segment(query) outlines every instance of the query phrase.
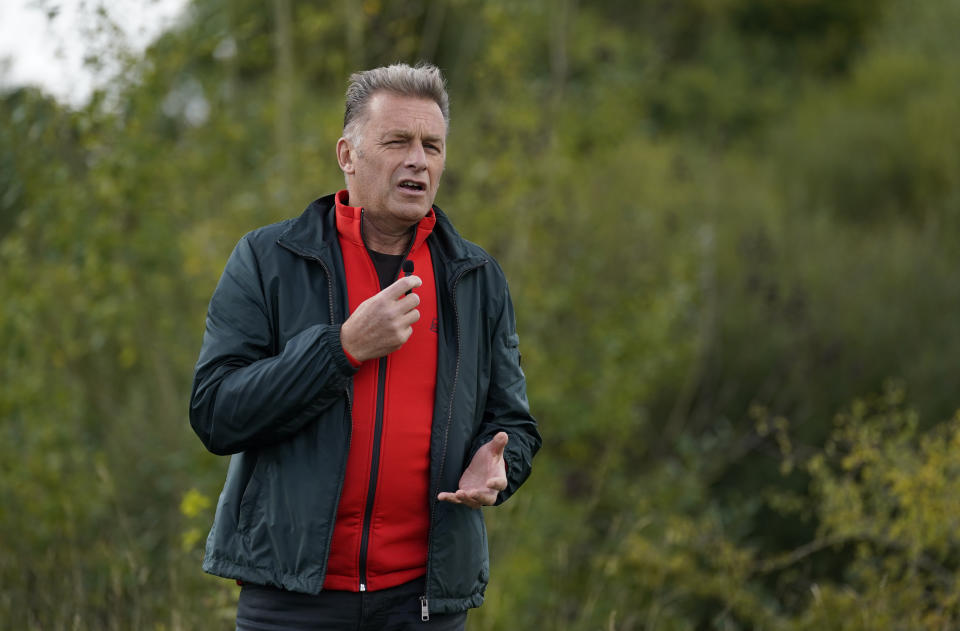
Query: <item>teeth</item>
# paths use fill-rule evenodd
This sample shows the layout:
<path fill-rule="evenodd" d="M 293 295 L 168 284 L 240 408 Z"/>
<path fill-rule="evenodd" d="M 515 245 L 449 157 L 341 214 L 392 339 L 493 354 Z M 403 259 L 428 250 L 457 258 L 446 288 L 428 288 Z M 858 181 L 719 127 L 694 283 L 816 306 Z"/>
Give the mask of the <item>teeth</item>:
<path fill-rule="evenodd" d="M 409 188 L 417 190 L 422 190 L 422 185 L 412 182 L 408 181 L 404 181 L 399 184 L 403 187 Z"/>

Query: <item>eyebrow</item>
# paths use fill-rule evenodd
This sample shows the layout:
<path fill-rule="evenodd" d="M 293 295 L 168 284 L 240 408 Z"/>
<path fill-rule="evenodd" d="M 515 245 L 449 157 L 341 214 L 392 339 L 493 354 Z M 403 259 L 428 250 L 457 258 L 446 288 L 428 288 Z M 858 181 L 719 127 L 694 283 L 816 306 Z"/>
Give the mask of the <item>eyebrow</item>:
<path fill-rule="evenodd" d="M 408 130 L 397 129 L 387 130 L 381 138 L 398 137 L 407 140 L 412 138 L 414 134 Z M 421 138 L 426 142 L 438 143 L 442 144 L 444 141 L 443 137 L 438 135 L 425 135 Z"/>

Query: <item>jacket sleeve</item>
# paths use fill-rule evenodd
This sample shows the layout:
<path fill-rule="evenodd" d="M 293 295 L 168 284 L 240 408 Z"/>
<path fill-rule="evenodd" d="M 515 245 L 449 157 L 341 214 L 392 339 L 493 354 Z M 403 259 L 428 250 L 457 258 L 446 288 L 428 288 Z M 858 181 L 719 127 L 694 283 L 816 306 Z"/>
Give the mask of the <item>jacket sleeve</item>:
<path fill-rule="evenodd" d="M 341 348 L 338 325 L 316 324 L 291 337 L 278 354 L 274 354 L 268 303 L 263 293 L 256 257 L 246 236 L 237 245 L 230 257 L 209 305 L 201 351 L 195 370 L 190 407 L 191 425 L 207 449 L 220 456 L 278 442 L 294 434 L 342 395 L 354 372 Z"/>
<path fill-rule="evenodd" d="M 491 343 L 491 377 L 481 426 L 471 448 L 471 458 L 482 445 L 490 441 L 500 431 L 506 432 L 509 438 L 504 454 L 507 472 L 507 488 L 498 493 L 497 506 L 507 500 L 530 475 L 533 458 L 543 443 L 536 422 L 530 412 L 526 392 L 525 377 L 520 365 L 519 340 L 512 301 L 504 280 L 502 306 L 494 328 Z"/>

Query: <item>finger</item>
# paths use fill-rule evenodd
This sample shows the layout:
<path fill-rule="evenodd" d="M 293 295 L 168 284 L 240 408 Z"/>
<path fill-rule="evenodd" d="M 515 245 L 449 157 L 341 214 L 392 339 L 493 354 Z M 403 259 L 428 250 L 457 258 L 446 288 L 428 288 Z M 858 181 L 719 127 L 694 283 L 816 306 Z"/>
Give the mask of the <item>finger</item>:
<path fill-rule="evenodd" d="M 483 492 L 478 490 L 472 490 L 470 491 L 459 489 L 456 494 L 461 503 L 472 508 L 477 508 L 485 504 L 484 503 Z"/>
<path fill-rule="evenodd" d="M 412 334 L 412 325 L 416 323 L 420 319 L 421 315 L 418 310 L 413 310 L 401 316 L 397 322 L 398 327 L 402 327 L 405 329 L 409 329 L 409 334 Z"/>
<path fill-rule="evenodd" d="M 396 305 L 400 312 L 403 313 L 414 309 L 419 306 L 421 301 L 419 296 L 415 292 L 410 294 L 406 295 L 396 301 Z"/>
<path fill-rule="evenodd" d="M 456 493 L 442 492 L 437 495 L 438 500 L 465 506 L 476 509 L 480 508 L 482 504 L 473 499 L 464 490 L 458 490 Z"/>
<path fill-rule="evenodd" d="M 445 492 L 440 492 L 436 498 L 440 501 L 444 501 L 453 503 L 458 504 L 462 504 L 455 493 Z"/>
<path fill-rule="evenodd" d="M 468 492 L 463 490 L 457 490 L 457 496 L 459 503 L 470 508 L 478 509 L 485 505 L 482 497 L 475 491 Z"/>
<path fill-rule="evenodd" d="M 419 276 L 413 275 L 401 277 L 392 284 L 380 292 L 390 298 L 394 299 L 403 297 L 409 291 L 422 285 L 422 280 Z"/>
<path fill-rule="evenodd" d="M 474 507 L 487 506 L 494 504 L 496 500 L 496 493 L 485 490 L 475 490 L 465 493 L 466 498 L 461 498 L 465 504 L 474 505 Z"/>
<path fill-rule="evenodd" d="M 412 324 L 420 319 L 420 313 L 417 309 L 417 301 L 406 302 L 406 297 L 402 300 L 397 300 L 397 306 L 396 317 L 399 317 L 400 319 L 413 317 L 413 319 L 406 322 L 408 324 Z M 412 296 L 416 296 L 416 294 L 409 294 Z"/>

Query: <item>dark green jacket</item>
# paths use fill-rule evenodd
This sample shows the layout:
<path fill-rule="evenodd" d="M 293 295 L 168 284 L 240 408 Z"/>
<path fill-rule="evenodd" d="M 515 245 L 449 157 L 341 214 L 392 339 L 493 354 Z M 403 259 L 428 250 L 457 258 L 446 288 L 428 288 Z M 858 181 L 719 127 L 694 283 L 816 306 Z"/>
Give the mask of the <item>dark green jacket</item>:
<path fill-rule="evenodd" d="M 350 404 L 353 370 L 339 344 L 339 328 L 348 315 L 345 275 L 336 231 L 333 195 L 314 201 L 300 217 L 252 231 L 241 239 L 230 257 L 210 303 L 202 347 L 196 368 L 190 407 L 191 425 L 211 453 L 233 454 L 207 543 L 203 568 L 211 574 L 313 594 L 321 591 L 350 442 Z M 437 223 L 428 241 L 435 270 L 439 317 L 438 371 L 430 450 L 430 527 L 426 592 L 431 613 L 462 611 L 481 604 L 489 573 L 486 533 L 481 511 L 436 500 L 437 492 L 457 490 L 459 477 L 477 449 L 501 430 L 510 434 L 505 453 L 509 482 L 496 503 L 506 500 L 528 476 L 541 439 L 527 403 L 512 304 L 502 270 L 484 250 L 462 239 L 436 207 Z"/>

